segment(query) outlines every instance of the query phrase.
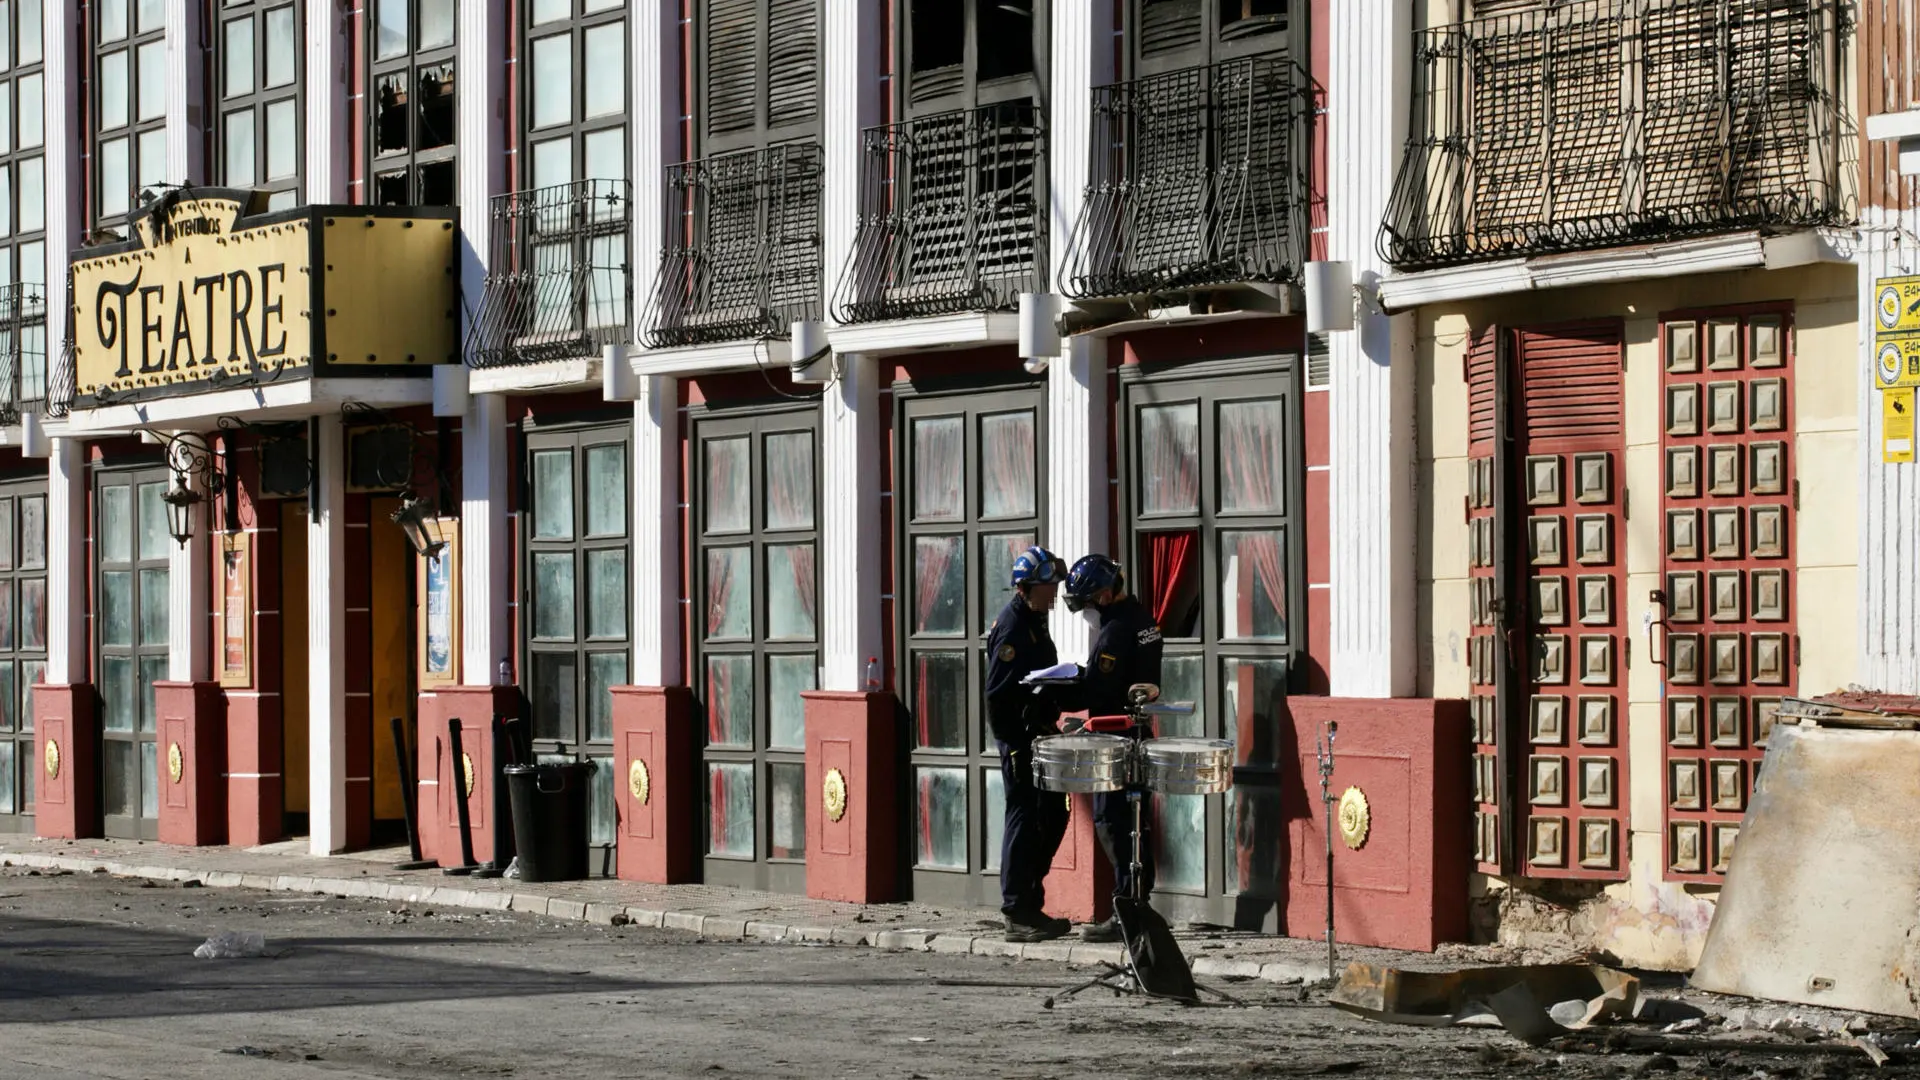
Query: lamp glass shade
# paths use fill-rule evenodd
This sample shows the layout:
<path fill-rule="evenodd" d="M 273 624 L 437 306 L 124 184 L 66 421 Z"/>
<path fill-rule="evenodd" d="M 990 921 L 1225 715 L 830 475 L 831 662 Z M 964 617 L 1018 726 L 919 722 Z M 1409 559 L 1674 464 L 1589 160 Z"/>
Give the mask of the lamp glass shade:
<path fill-rule="evenodd" d="M 181 547 L 185 547 L 192 535 L 192 518 L 194 506 L 202 500 L 200 494 L 188 487 L 183 477 L 176 477 L 174 484 L 161 498 L 166 505 L 170 534 Z"/>

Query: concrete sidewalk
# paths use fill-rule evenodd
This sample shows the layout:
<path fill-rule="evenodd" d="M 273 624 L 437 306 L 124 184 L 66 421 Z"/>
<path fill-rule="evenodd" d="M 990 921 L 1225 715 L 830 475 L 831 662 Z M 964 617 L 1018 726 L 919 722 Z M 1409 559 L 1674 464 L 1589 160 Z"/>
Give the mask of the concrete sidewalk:
<path fill-rule="evenodd" d="M 886 949 L 1046 960 L 1092 965 L 1123 960 L 1119 944 L 1083 944 L 1076 935 L 1034 945 L 1007 943 L 998 911 L 900 903 L 860 905 L 709 885 L 656 885 L 607 879 L 535 884 L 511 880 L 446 876 L 440 870 L 398 871 L 392 865 L 408 856 L 398 848 L 320 858 L 307 854 L 305 839 L 254 848 L 182 847 L 149 842 L 98 840 L 69 841 L 0 836 L 0 863 L 39 869 L 177 881 L 196 880 L 207 886 L 332 895 L 432 907 L 521 912 L 605 924 L 620 923 L 691 931 L 707 938 L 778 943 L 861 945 Z M 1324 943 L 1208 928 L 1178 933 L 1195 975 L 1312 983 L 1327 977 Z M 1416 969 L 1441 970 L 1461 966 L 1464 958 L 1454 949 L 1445 956 L 1341 945 L 1338 966 L 1354 961 Z"/>

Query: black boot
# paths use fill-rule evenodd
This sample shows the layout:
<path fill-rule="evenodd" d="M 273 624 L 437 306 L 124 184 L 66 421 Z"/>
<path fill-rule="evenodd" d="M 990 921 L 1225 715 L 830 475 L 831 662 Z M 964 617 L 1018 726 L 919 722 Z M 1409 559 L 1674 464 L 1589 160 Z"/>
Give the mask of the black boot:
<path fill-rule="evenodd" d="M 1123 936 L 1121 926 L 1117 916 L 1110 916 L 1102 922 L 1085 924 L 1081 929 L 1081 936 L 1084 941 L 1092 943 L 1109 943 L 1120 942 Z"/>
<path fill-rule="evenodd" d="M 1017 909 L 1006 913 L 1006 941 L 1018 943 L 1029 943 L 1045 941 L 1064 936 L 1071 928 L 1071 923 L 1068 919 L 1049 917 L 1042 912 Z"/>

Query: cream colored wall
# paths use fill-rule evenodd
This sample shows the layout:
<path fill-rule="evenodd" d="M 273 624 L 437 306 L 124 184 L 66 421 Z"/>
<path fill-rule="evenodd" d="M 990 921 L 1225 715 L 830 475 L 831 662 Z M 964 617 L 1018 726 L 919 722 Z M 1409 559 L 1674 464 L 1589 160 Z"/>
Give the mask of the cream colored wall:
<path fill-rule="evenodd" d="M 1648 660 L 1642 625 L 1649 592 L 1660 586 L 1660 416 L 1659 317 L 1663 311 L 1784 300 L 1795 302 L 1794 450 L 1801 497 L 1793 543 L 1801 653 L 1798 686 L 1805 693 L 1825 692 L 1854 681 L 1856 666 L 1857 371 L 1856 276 L 1851 265 L 1819 265 L 1780 271 L 1753 271 L 1510 295 L 1481 301 L 1422 309 L 1416 317 L 1420 536 L 1417 630 L 1422 652 L 1419 694 L 1452 698 L 1467 697 L 1468 564 L 1463 502 L 1466 488 L 1467 398 L 1463 363 L 1472 334 L 1493 323 L 1520 327 L 1615 315 L 1625 319 L 1626 520 L 1627 589 L 1621 605 L 1629 624 L 1627 664 L 1629 763 L 1630 881 L 1610 887 L 1580 914 L 1587 943 L 1609 949 L 1627 963 L 1654 968 L 1690 968 L 1703 942 L 1715 890 L 1663 883 L 1664 808 L 1660 674 Z"/>

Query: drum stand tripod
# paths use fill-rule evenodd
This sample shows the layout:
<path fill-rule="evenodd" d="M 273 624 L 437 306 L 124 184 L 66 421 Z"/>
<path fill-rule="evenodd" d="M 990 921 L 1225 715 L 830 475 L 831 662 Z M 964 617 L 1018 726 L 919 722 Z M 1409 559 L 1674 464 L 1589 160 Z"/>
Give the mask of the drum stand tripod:
<path fill-rule="evenodd" d="M 1143 791 L 1131 786 L 1125 789 L 1132 817 L 1128 896 L 1116 898 L 1114 914 L 1121 931 L 1125 965 L 1101 961 L 1102 973 L 1050 995 L 1043 1001 L 1043 1008 L 1052 1009 L 1057 1002 L 1096 987 L 1104 987 L 1116 994 L 1137 994 L 1174 1000 L 1191 1005 L 1203 1004 L 1199 991 L 1215 995 L 1228 1004 L 1244 1004 L 1225 992 L 1194 982 L 1190 967 L 1162 921 L 1157 936 L 1146 923 L 1160 921 L 1142 892 L 1143 864 L 1141 860 Z M 1136 937 L 1153 940 L 1155 964 L 1169 968 L 1168 977 L 1180 987 L 1192 989 L 1188 994 L 1153 990 L 1141 975 L 1137 961 Z M 1147 917 L 1126 913 L 1122 905 L 1135 907 Z M 1133 919 L 1139 919 L 1143 925 L 1134 925 Z"/>

